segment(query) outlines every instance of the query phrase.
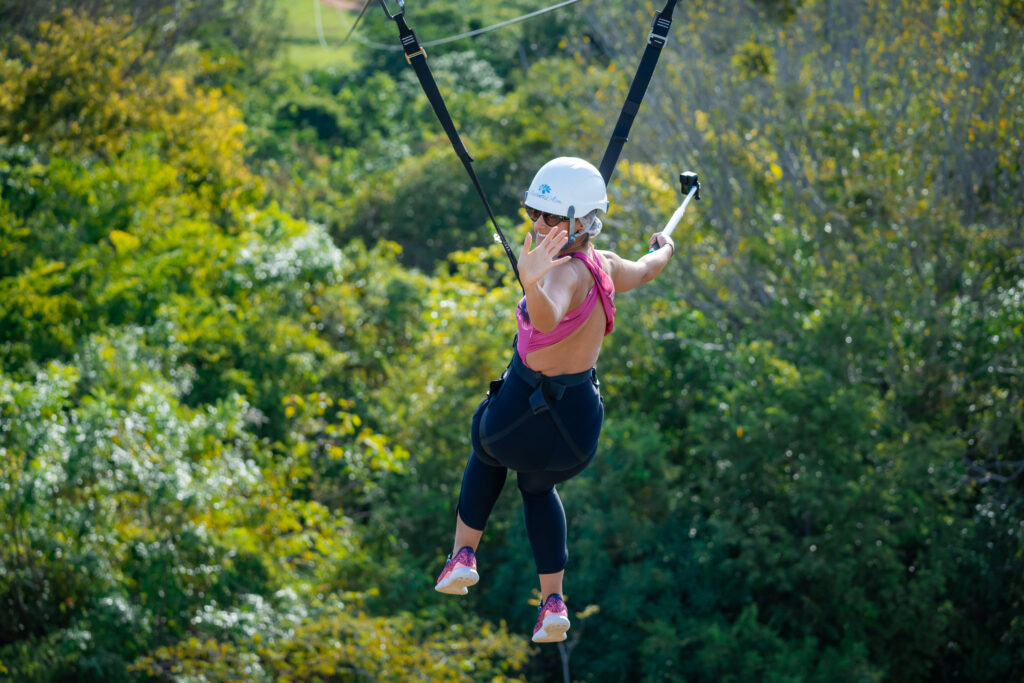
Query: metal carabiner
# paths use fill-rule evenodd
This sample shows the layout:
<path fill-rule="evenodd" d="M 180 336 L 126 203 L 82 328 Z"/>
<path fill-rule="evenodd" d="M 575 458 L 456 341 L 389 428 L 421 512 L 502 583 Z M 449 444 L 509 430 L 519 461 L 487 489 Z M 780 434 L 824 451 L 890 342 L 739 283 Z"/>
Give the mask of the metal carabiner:
<path fill-rule="evenodd" d="M 398 6 L 400 7 L 400 11 L 394 14 L 390 12 L 387 5 L 386 0 L 378 0 L 388 18 L 393 20 L 404 15 L 405 7 L 404 0 L 397 0 Z"/>

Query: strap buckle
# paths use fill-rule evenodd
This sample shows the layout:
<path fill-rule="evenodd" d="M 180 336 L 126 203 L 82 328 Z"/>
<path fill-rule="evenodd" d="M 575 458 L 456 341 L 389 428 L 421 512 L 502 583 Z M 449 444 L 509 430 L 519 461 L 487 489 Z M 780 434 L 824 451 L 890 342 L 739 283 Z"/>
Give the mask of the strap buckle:
<path fill-rule="evenodd" d="M 648 37 L 648 44 L 659 48 L 663 48 L 667 41 L 667 37 L 671 24 L 671 11 L 667 17 L 663 17 L 661 11 L 656 11 L 652 23 L 652 29 Z"/>
<path fill-rule="evenodd" d="M 412 65 L 411 59 L 418 56 L 422 56 L 426 60 L 427 54 L 424 48 L 421 45 L 416 52 L 410 54 L 406 52 L 405 56 L 406 62 Z"/>
<path fill-rule="evenodd" d="M 648 44 L 659 48 L 663 48 L 667 42 L 667 36 L 660 35 L 652 30 L 648 37 Z"/>
<path fill-rule="evenodd" d="M 567 388 L 564 384 L 543 378 L 529 397 L 529 403 L 533 414 L 536 415 L 551 409 L 550 401 L 556 402 L 561 400 L 565 393 Z"/>
<path fill-rule="evenodd" d="M 544 386 L 542 382 L 531 394 L 529 398 L 530 409 L 535 416 L 550 409 L 547 398 L 544 394 Z"/>

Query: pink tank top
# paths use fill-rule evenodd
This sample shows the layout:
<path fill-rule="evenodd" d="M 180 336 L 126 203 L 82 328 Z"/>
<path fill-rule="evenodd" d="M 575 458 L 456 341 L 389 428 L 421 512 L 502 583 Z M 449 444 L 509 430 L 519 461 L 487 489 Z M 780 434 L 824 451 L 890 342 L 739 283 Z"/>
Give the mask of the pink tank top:
<path fill-rule="evenodd" d="M 606 317 L 605 336 L 612 331 L 614 324 L 615 307 L 613 302 L 614 286 L 612 279 L 602 268 L 592 246 L 589 254 L 574 251 L 570 256 L 581 259 L 594 278 L 595 282 L 581 305 L 566 314 L 550 332 L 538 332 L 531 323 L 527 309 L 525 296 L 519 303 L 516 310 L 518 329 L 517 351 L 522 361 L 526 365 L 526 356 L 533 351 L 550 346 L 564 339 L 584 324 L 600 298 Z"/>

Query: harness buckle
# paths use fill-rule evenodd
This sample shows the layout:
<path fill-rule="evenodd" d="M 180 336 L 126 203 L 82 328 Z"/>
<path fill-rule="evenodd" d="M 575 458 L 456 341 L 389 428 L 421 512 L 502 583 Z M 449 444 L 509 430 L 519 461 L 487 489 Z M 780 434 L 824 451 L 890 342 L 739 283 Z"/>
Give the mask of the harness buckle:
<path fill-rule="evenodd" d="M 537 415 L 550 409 L 547 399 L 544 393 L 544 387 L 541 383 L 531 394 L 529 398 L 530 407 L 534 415 Z"/>
<path fill-rule="evenodd" d="M 411 59 L 418 56 L 422 56 L 425 60 L 427 55 L 425 49 L 421 46 L 417 51 L 411 54 L 406 53 L 405 57 L 408 64 L 412 65 Z"/>
<path fill-rule="evenodd" d="M 659 34 L 651 30 L 648 37 L 648 44 L 659 48 L 663 48 L 667 42 L 667 37 Z"/>
<path fill-rule="evenodd" d="M 551 405 L 549 401 L 560 401 L 566 392 L 567 387 L 563 384 L 545 379 L 538 384 L 536 388 L 531 394 L 529 398 L 530 406 L 534 416 L 551 409 Z"/>
<path fill-rule="evenodd" d="M 651 29 L 648 38 L 648 44 L 661 48 L 666 44 L 668 32 L 671 25 L 671 16 L 667 17 L 661 17 L 662 11 L 656 11 L 652 22 Z"/>

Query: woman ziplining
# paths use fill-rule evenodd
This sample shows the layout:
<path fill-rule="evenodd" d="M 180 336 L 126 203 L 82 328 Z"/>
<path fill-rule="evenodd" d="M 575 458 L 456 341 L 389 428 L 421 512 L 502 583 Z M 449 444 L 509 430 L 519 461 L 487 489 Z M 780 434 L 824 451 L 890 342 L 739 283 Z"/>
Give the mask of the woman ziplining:
<path fill-rule="evenodd" d="M 555 487 L 583 471 L 595 457 L 604 411 L 595 367 L 604 339 L 614 328 L 614 295 L 655 279 L 674 253 L 674 243 L 665 233 L 656 233 L 650 240 L 652 251 L 634 262 L 609 251 L 595 249 L 592 242 L 603 226 L 597 213 L 607 211 L 606 185 L 597 168 L 582 159 L 563 157 L 548 162 L 536 174 L 523 202 L 533 227 L 526 236 L 517 266 L 525 294 L 516 309 L 518 333 L 510 364 L 475 411 L 472 422 L 472 451 L 464 471 L 457 509 L 454 547 L 434 587 L 439 592 L 462 595 L 480 579 L 475 554 L 488 519 L 510 469 L 515 471 L 523 503 L 524 517 L 540 583 L 541 599 L 532 640 L 539 643 L 564 641 L 570 622 L 562 594 L 564 571 L 568 559 L 565 512 Z"/>
<path fill-rule="evenodd" d="M 696 174 L 682 174 L 680 178 L 686 198 L 664 231 L 650 237 L 651 251 L 634 262 L 592 246 L 603 225 L 598 214 L 608 210 L 607 185 L 649 83 L 669 29 L 676 0 L 669 0 L 655 17 L 645 50 L 599 169 L 581 159 L 563 156 L 544 164 L 534 177 L 522 203 L 532 224 L 518 259 L 502 232 L 473 169 L 472 159 L 460 138 L 428 66 L 423 46 L 406 22 L 404 0 L 398 0 L 400 11 L 392 14 L 385 0 L 378 0 L 389 19 L 395 20 L 407 62 L 411 65 L 441 125 L 474 184 L 524 294 L 516 310 L 518 332 L 510 363 L 474 413 L 471 429 L 472 450 L 464 471 L 457 508 L 454 547 L 434 585 L 437 591 L 461 596 L 480 580 L 475 554 L 492 510 L 510 470 L 515 470 L 542 595 L 532 637 L 533 642 L 565 641 L 570 624 L 561 588 L 568 556 L 565 513 L 555 486 L 582 472 L 595 456 L 604 413 L 595 366 L 605 337 L 614 328 L 614 295 L 655 279 L 676 250 L 670 236 L 690 199 L 700 194 Z"/>

